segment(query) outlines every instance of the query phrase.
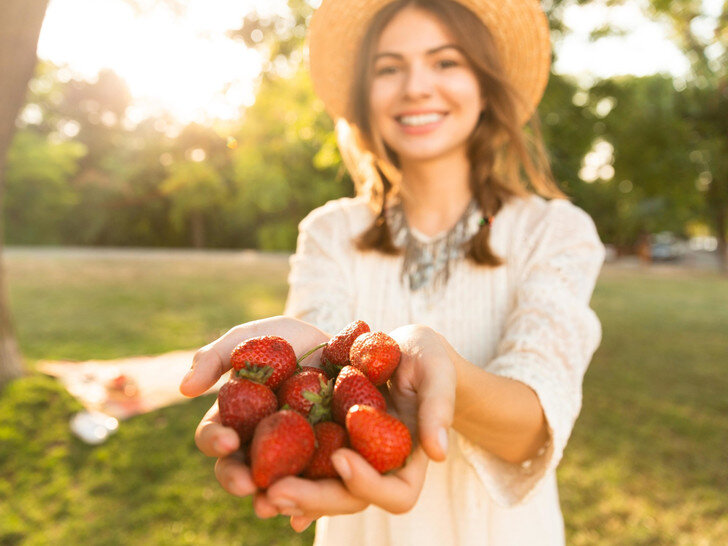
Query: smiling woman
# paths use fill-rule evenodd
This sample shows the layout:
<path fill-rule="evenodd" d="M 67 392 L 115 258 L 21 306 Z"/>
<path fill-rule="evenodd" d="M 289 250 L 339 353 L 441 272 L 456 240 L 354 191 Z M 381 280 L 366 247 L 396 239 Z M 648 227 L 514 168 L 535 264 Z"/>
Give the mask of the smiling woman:
<path fill-rule="evenodd" d="M 235 451 L 245 450 L 232 430 L 222 425 L 215 405 L 202 420 L 195 436 L 201 452 L 218 458 L 215 477 L 234 496 L 254 495 L 255 513 L 264 518 L 287 514 L 298 531 L 318 518 L 315 545 L 382 546 L 412 544 L 462 545 L 563 544 L 565 538 L 554 474 L 580 409 L 582 376 L 600 339 L 600 325 L 588 302 L 605 253 L 590 217 L 563 198 L 551 179 L 535 128 L 524 129 L 542 96 L 550 68 L 549 23 L 536 0 L 324 0 L 311 21 L 309 46 L 313 86 L 340 129 L 340 150 L 357 185 L 357 197 L 332 201 L 311 212 L 300 224 L 297 250 L 292 259 L 285 316 L 239 325 L 196 353 L 193 368 L 179 387 L 185 395 L 198 396 L 230 368 L 229 353 L 239 342 L 262 335 L 278 335 L 304 351 L 360 319 L 375 331 L 388 332 L 401 348 L 401 361 L 384 388 L 418 445 L 402 468 L 382 476 L 356 450 L 356 431 L 348 430 L 355 449 L 339 448 L 329 457 L 340 479 L 315 480 L 285 476 L 262 491 Z"/>
<path fill-rule="evenodd" d="M 101 68 L 110 68 L 127 82 L 134 100 L 133 118 L 142 118 L 165 111 L 182 123 L 215 119 L 236 119 L 240 113 L 240 107 L 254 103 L 254 80 L 261 70 L 262 62 L 259 54 L 227 36 L 227 32 L 238 28 L 246 14 L 253 8 L 255 2 L 203 2 L 195 0 L 181 4 L 183 11 L 177 15 L 165 2 L 147 2 L 145 11 L 134 10 L 135 3 L 122 0 L 95 2 L 91 0 L 55 0 L 50 4 L 39 41 L 39 57 L 68 67 L 84 79 L 94 79 Z M 265 5 L 271 12 L 281 9 L 280 2 L 270 2 Z"/>
<path fill-rule="evenodd" d="M 414 13 L 417 25 L 412 24 L 412 18 L 395 17 L 382 34 L 374 61 L 374 75 L 369 102 L 372 124 L 378 127 L 383 141 L 389 142 L 400 163 L 454 153 L 466 148 L 468 139 L 474 129 L 483 109 L 479 82 L 468 61 L 454 41 L 450 33 L 437 18 L 425 12 Z"/>

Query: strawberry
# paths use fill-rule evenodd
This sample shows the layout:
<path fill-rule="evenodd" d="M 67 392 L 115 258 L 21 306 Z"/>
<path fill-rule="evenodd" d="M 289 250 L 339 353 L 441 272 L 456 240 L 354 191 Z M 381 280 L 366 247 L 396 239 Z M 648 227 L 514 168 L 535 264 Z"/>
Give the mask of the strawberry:
<path fill-rule="evenodd" d="M 382 474 L 403 465 L 412 448 L 412 440 L 409 430 L 401 421 L 382 410 L 366 405 L 354 405 L 348 412 L 346 418 L 346 427 L 352 447 L 359 453 L 377 470 Z"/>
<path fill-rule="evenodd" d="M 346 430 L 340 425 L 330 421 L 314 424 L 314 431 L 316 439 L 316 449 L 312 458 L 309 464 L 303 472 L 304 477 L 310 479 L 338 478 L 339 476 L 334 467 L 331 461 L 331 454 L 338 449 L 348 445 L 348 440 Z"/>
<path fill-rule="evenodd" d="M 221 387 L 218 396 L 218 404 L 222 425 L 235 429 L 239 436 L 241 446 L 252 438 L 255 427 L 261 419 L 277 410 L 277 399 L 272 390 L 263 384 L 243 378 L 237 378 L 233 377 Z"/>
<path fill-rule="evenodd" d="M 309 419 L 312 424 L 331 419 L 330 407 L 333 388 L 333 381 L 327 377 L 323 370 L 308 368 L 286 379 L 281 385 L 277 393 L 279 407 L 297 411 Z"/>
<path fill-rule="evenodd" d="M 264 418 L 256 427 L 251 447 L 251 469 L 253 481 L 258 488 L 265 489 L 282 477 L 298 474 L 307 467 L 313 455 L 315 448 L 315 436 L 311 424 L 300 414 L 292 410 L 280 410 Z"/>
<path fill-rule="evenodd" d="M 361 371 L 352 366 L 345 366 L 339 374 L 334 385 L 332 404 L 332 410 L 334 421 L 345 425 L 346 415 L 350 407 L 356 404 L 366 404 L 383 410 L 386 409 L 386 403 L 383 395 Z"/>
<path fill-rule="evenodd" d="M 384 384 L 388 380 L 399 364 L 401 356 L 401 351 L 396 341 L 385 333 L 379 332 L 361 334 L 353 343 L 350 350 L 350 357 L 351 365 L 359 369 L 377 386 Z"/>
<path fill-rule="evenodd" d="M 231 355 L 231 364 L 238 376 L 256 380 L 275 390 L 284 380 L 296 371 L 296 358 L 294 350 L 288 342 L 279 336 L 260 336 L 248 340 L 236 346 Z"/>
<path fill-rule="evenodd" d="M 352 343 L 361 335 L 371 330 L 365 321 L 358 320 L 349 324 L 333 337 L 329 341 L 325 346 L 322 352 L 322 363 L 327 372 L 330 377 L 336 377 L 343 367 L 350 364 L 349 358 L 349 354 Z"/>
<path fill-rule="evenodd" d="M 312 370 L 314 371 L 323 373 L 326 377 L 327 379 L 330 378 L 324 369 L 320 368 L 321 367 L 305 365 L 304 366 L 300 366 L 300 367 L 299 371 L 303 371 Z"/>

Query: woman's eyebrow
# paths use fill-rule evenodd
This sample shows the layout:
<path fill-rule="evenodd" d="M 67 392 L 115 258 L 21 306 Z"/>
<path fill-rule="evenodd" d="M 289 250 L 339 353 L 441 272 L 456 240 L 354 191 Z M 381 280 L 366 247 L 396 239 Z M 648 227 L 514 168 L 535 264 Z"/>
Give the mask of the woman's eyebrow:
<path fill-rule="evenodd" d="M 426 51 L 426 55 L 432 55 L 438 53 L 443 50 L 448 49 L 454 49 L 458 51 L 458 52 L 462 52 L 462 49 L 458 46 L 454 44 L 445 44 L 440 46 L 430 49 Z M 375 61 L 383 57 L 392 57 L 398 59 L 402 59 L 405 57 L 400 53 L 384 51 L 379 53 L 375 55 L 374 59 Z"/>

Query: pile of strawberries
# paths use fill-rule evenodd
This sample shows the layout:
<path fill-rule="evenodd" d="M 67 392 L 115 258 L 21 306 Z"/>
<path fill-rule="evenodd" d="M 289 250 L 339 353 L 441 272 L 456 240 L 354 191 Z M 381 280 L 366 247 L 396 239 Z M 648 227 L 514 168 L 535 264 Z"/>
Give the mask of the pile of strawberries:
<path fill-rule="evenodd" d="M 356 320 L 324 344 L 315 347 L 297 359 L 294 350 L 286 340 L 277 336 L 264 336 L 250 339 L 238 345 L 231 354 L 232 373 L 229 381 L 219 390 L 218 401 L 222 424 L 236 429 L 256 486 L 263 489 L 284 476 L 299 475 L 311 479 L 338 478 L 329 456 L 340 447 L 352 447 L 382 474 L 403 465 L 412 448 L 410 432 L 402 422 L 387 413 L 385 399 L 378 387 L 385 384 L 400 363 L 401 351 L 395 340 L 381 332 L 372 332 L 365 322 Z M 321 348 L 323 369 L 300 365 L 301 360 Z"/>

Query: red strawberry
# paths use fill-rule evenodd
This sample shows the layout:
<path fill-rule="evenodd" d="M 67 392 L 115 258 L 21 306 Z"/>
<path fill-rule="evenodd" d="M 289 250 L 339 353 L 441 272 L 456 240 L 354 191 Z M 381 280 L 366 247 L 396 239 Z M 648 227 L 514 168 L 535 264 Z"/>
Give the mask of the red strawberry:
<path fill-rule="evenodd" d="M 383 395 L 361 371 L 351 366 L 345 366 L 338 375 L 334 387 L 332 405 L 332 410 L 334 421 L 345 425 L 346 415 L 350 407 L 356 404 L 366 404 L 384 410 L 386 409 L 386 403 Z"/>
<path fill-rule="evenodd" d="M 252 338 L 238 345 L 231 354 L 231 364 L 238 376 L 258 380 L 274 390 L 288 377 L 296 371 L 296 358 L 294 350 L 286 340 L 278 336 L 262 336 L 260 337 Z"/>
<path fill-rule="evenodd" d="M 316 448 L 313 457 L 303 473 L 304 478 L 313 479 L 338 478 L 339 476 L 334 467 L 331 461 L 331 454 L 338 449 L 348 445 L 348 440 L 346 430 L 340 425 L 330 421 L 314 424 L 314 431 L 316 439 Z"/>
<path fill-rule="evenodd" d="M 218 404 L 222 425 L 234 428 L 240 438 L 241 445 L 252 438 L 255 427 L 261 419 L 277 410 L 277 398 L 270 388 L 258 382 L 242 378 L 232 378 L 222 386 L 218 394 Z"/>
<path fill-rule="evenodd" d="M 313 455 L 315 448 L 315 436 L 311 424 L 300 414 L 291 410 L 280 410 L 264 418 L 256 427 L 251 447 L 251 469 L 253 481 L 258 488 L 265 489 L 274 482 L 283 477 L 291 475 L 297 475 L 307 467 Z"/>
<path fill-rule="evenodd" d="M 322 363 L 327 372 L 330 377 L 336 377 L 341 369 L 345 366 L 350 364 L 349 359 L 349 354 L 352 343 L 361 335 L 371 330 L 365 321 L 358 320 L 349 324 L 328 341 L 322 352 Z"/>
<path fill-rule="evenodd" d="M 408 429 L 401 421 L 382 410 L 364 405 L 355 405 L 348 411 L 346 419 L 346 427 L 352 447 L 358 452 L 377 470 L 382 474 L 403 465 L 412 448 L 412 440 Z"/>
<path fill-rule="evenodd" d="M 366 333 L 357 338 L 352 345 L 350 351 L 350 357 L 351 365 L 359 369 L 377 386 L 384 384 L 390 377 L 400 363 L 401 351 L 396 341 L 385 333 L 379 332 L 373 333 Z"/>
<path fill-rule="evenodd" d="M 333 381 L 327 377 L 323 370 L 308 368 L 286 379 L 281 385 L 277 393 L 279 407 L 286 407 L 297 411 L 309 419 L 312 424 L 331 419 L 331 412 L 330 408 L 333 389 Z"/>
<path fill-rule="evenodd" d="M 328 379 L 329 377 L 327 373 L 326 375 L 326 371 L 319 367 L 315 366 L 314 366 L 305 365 L 300 367 L 300 371 L 304 371 L 311 370 L 323 373 L 327 378 Z"/>

